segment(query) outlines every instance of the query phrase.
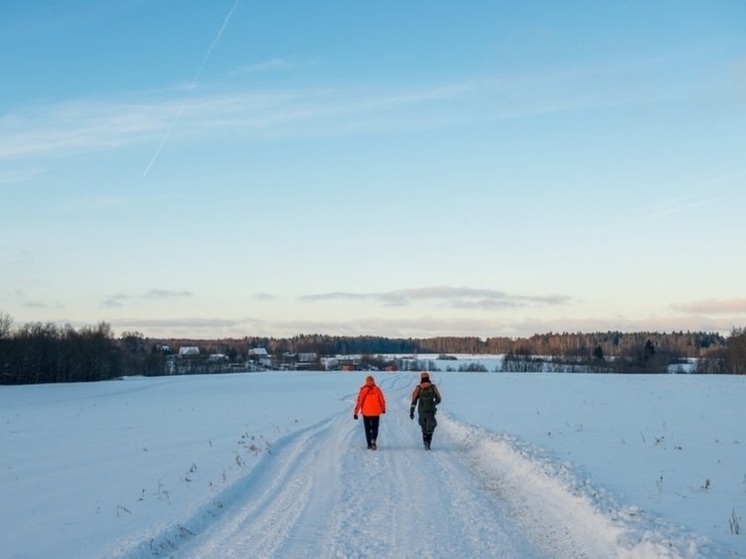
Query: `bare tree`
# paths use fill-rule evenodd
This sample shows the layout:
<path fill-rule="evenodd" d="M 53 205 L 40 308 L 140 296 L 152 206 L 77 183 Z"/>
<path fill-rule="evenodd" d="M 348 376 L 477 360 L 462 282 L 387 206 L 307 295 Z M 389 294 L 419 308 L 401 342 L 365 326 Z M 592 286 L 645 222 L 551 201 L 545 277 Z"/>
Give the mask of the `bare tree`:
<path fill-rule="evenodd" d="M 0 312 L 0 340 L 10 337 L 13 325 L 13 321 L 11 317 L 4 312 Z"/>
<path fill-rule="evenodd" d="M 734 328 L 728 341 L 727 354 L 727 361 L 729 371 L 735 374 L 746 374 L 746 328 Z"/>

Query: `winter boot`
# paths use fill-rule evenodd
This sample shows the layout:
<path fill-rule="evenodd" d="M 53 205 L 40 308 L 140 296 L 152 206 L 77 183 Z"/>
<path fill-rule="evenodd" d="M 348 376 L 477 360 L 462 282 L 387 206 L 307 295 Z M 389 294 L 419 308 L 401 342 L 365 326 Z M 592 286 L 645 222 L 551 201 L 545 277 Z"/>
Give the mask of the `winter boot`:
<path fill-rule="evenodd" d="M 432 435 L 431 433 L 423 436 L 424 444 L 426 450 L 430 450 L 431 449 Z"/>
<path fill-rule="evenodd" d="M 373 450 L 377 450 L 377 445 L 375 440 L 374 439 L 371 443 L 370 448 Z"/>

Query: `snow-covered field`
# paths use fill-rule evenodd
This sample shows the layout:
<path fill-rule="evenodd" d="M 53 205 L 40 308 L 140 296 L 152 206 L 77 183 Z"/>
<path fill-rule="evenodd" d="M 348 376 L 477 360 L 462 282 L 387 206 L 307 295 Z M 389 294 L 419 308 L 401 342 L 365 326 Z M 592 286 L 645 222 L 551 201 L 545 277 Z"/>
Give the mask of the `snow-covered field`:
<path fill-rule="evenodd" d="M 378 451 L 366 451 L 361 422 L 352 420 L 353 401 L 366 373 L 310 372 L 271 372 L 227 375 L 135 378 L 100 383 L 9 387 L 0 385 L 0 504 L 0 554 L 3 558 L 200 557 L 223 558 L 479 558 L 746 557 L 746 436 L 744 430 L 745 377 L 674 375 L 509 374 L 437 372 L 432 375 L 443 395 L 432 451 L 423 450 L 417 424 L 408 418 L 408 399 L 419 375 L 407 372 L 374 374 L 387 398 L 388 412 L 382 419 Z"/>

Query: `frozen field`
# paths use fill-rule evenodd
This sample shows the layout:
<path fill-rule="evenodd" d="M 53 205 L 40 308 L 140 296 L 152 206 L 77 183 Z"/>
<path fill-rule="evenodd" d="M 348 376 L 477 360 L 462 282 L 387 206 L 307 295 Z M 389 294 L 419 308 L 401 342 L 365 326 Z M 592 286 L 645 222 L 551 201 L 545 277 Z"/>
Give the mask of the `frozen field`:
<path fill-rule="evenodd" d="M 189 557 L 369 558 L 405 557 L 743 557 L 746 549 L 742 516 L 746 510 L 746 453 L 743 429 L 744 377 L 675 375 L 631 376 L 564 374 L 433 373 L 443 396 L 432 452 L 422 450 L 418 426 L 408 418 L 408 401 L 417 373 L 374 373 L 387 398 L 389 412 L 382 418 L 378 452 L 366 451 L 361 422 L 352 421 L 353 402 L 366 373 L 274 372 L 225 375 L 142 378 L 87 384 L 0 387 L 0 500 L 7 511 L 0 526 L 3 558 Z"/>

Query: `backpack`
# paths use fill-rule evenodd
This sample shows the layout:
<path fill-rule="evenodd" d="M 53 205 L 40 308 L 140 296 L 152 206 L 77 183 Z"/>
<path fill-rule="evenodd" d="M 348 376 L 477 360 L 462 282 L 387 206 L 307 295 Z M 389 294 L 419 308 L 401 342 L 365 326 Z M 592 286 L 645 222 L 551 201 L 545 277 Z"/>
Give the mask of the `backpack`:
<path fill-rule="evenodd" d="M 432 384 L 425 387 L 420 387 L 419 396 L 419 411 L 424 412 L 436 412 L 435 392 Z"/>

